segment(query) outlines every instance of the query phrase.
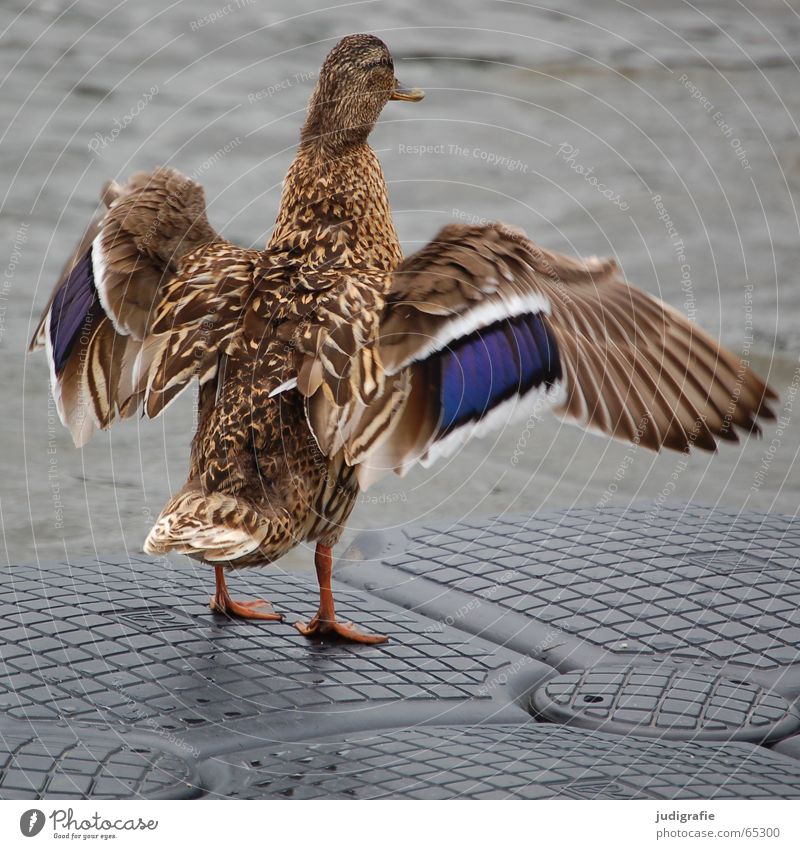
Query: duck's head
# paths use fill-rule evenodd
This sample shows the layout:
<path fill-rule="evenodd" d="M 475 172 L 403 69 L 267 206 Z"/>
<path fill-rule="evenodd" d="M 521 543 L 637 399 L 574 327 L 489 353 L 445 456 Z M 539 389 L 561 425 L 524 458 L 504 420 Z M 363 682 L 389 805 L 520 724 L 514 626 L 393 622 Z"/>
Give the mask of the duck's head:
<path fill-rule="evenodd" d="M 392 57 L 386 45 L 377 37 L 367 34 L 353 34 L 342 39 L 325 58 L 314 93 L 310 100 L 307 120 L 302 132 L 302 142 L 320 144 L 327 148 L 340 148 L 365 141 L 386 103 L 390 100 L 420 101 L 425 93 L 419 88 L 406 88 L 396 79 Z"/>

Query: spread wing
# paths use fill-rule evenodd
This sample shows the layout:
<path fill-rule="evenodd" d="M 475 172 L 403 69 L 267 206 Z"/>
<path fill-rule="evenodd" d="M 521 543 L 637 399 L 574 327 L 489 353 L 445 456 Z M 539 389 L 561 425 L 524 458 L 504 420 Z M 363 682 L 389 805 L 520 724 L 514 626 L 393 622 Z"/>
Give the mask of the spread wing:
<path fill-rule="evenodd" d="M 208 223 L 202 187 L 170 168 L 160 168 L 151 173 L 136 173 L 124 184 L 110 183 L 102 192 L 107 211 L 90 225 L 58 282 L 31 341 L 30 350 L 46 347 L 53 393 L 62 423 L 70 430 L 76 445 L 85 444 L 95 427 L 108 428 L 117 417 L 131 416 L 141 405 L 149 418 L 157 415 L 196 377 L 203 383 L 215 377 L 218 360 L 234 334 L 250 288 L 258 252 L 240 248 L 222 239 Z"/>
<path fill-rule="evenodd" d="M 381 314 L 377 352 L 385 385 L 401 378 L 408 384 L 402 404 L 377 425 L 370 402 L 360 414 L 366 426 L 342 434 L 350 462 L 359 465 L 359 480 L 364 487 L 389 469 L 402 474 L 416 462 L 426 465 L 456 449 L 464 441 L 507 423 L 513 417 L 527 418 L 546 408 L 584 427 L 656 450 L 663 448 L 715 450 L 718 440 L 737 440 L 736 428 L 758 431 L 757 417 L 775 418 L 766 402 L 777 397 L 742 361 L 672 307 L 624 282 L 614 260 L 577 260 L 539 249 L 520 231 L 494 223 L 486 226 L 449 225 L 424 249 L 409 258 L 396 270 Z"/>

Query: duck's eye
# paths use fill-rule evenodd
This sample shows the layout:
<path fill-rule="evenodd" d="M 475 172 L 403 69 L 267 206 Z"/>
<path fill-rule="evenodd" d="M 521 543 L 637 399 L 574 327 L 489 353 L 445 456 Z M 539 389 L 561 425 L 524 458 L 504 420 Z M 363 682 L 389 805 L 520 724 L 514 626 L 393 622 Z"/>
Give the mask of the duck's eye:
<path fill-rule="evenodd" d="M 364 69 L 372 69 L 376 67 L 384 66 L 393 69 L 393 62 L 390 58 L 384 57 L 369 62 L 364 65 Z"/>

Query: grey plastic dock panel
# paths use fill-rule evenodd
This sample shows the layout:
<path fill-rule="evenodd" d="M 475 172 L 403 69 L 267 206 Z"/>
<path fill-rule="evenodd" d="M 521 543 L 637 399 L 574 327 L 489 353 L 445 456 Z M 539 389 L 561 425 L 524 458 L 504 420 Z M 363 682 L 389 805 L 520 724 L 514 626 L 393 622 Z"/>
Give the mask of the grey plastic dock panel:
<path fill-rule="evenodd" d="M 693 507 L 657 511 L 574 511 L 462 523 L 427 523 L 392 534 L 363 534 L 337 564 L 337 602 L 342 615 L 392 638 L 386 646 L 357 646 L 306 641 L 289 624 L 312 614 L 317 602 L 314 580 L 252 569 L 235 589 L 267 597 L 288 617 L 284 624 L 233 621 L 208 611 L 211 571 L 184 559 L 171 563 L 138 555 L 14 567 L 6 572 L 0 592 L 0 798 L 383 798 L 387 797 L 638 798 L 800 798 L 800 616 L 800 526 L 782 516 L 739 515 Z"/>

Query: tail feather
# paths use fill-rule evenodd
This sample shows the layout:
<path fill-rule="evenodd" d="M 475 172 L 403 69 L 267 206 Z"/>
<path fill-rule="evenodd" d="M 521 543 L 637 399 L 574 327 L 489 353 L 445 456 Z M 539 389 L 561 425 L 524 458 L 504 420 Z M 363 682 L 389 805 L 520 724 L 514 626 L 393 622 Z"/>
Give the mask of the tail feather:
<path fill-rule="evenodd" d="M 271 523 L 243 499 L 219 492 L 204 492 L 199 485 L 190 483 L 168 502 L 144 543 L 144 550 L 150 554 L 162 554 L 172 551 L 183 553 L 204 561 L 215 563 L 251 557 L 258 552 L 273 528 Z M 265 554 L 264 562 L 272 559 Z"/>

